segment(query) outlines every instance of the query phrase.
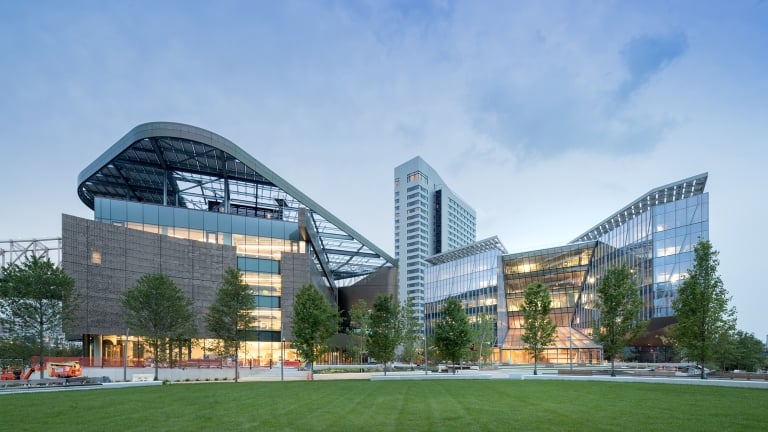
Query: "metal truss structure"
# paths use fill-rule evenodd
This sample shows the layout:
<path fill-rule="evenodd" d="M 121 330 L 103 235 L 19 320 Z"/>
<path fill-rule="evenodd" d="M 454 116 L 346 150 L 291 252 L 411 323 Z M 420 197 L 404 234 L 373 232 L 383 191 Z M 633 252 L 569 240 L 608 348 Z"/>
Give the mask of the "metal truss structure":
<path fill-rule="evenodd" d="M 82 201 L 93 210 L 96 197 L 100 197 L 148 203 L 306 224 L 306 229 L 314 252 L 326 279 L 334 286 L 345 286 L 387 265 L 396 265 L 396 261 L 368 240 L 235 144 L 216 134 L 197 127 L 177 123 L 155 122 L 137 126 L 116 143 L 82 172 L 78 180 L 78 193 Z"/>
<path fill-rule="evenodd" d="M 0 278 L 2 278 L 2 267 L 12 264 L 18 264 L 33 255 L 49 258 L 55 265 L 59 265 L 61 261 L 62 243 L 62 239 L 60 238 L 37 239 L 27 240 L 0 240 Z"/>

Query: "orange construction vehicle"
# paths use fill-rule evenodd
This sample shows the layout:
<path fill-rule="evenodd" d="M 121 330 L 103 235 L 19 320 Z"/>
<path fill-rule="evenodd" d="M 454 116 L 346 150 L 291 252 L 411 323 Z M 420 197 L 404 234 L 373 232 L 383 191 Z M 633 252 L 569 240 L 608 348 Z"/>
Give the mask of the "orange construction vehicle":
<path fill-rule="evenodd" d="M 28 380 L 34 372 L 35 368 L 29 368 L 25 373 L 23 367 L 14 366 L 10 366 L 2 369 L 2 373 L 0 376 L 0 380 L 6 381 L 7 380 Z"/>
<path fill-rule="evenodd" d="M 46 368 L 48 377 L 53 378 L 65 378 L 78 377 L 82 375 L 82 369 L 78 361 L 71 361 L 69 362 L 48 362 Z"/>

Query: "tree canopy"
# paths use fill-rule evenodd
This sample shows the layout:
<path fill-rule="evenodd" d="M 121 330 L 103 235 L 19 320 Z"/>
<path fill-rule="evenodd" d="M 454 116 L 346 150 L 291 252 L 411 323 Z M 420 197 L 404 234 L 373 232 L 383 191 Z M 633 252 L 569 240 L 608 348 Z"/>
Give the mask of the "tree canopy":
<path fill-rule="evenodd" d="M 701 366 L 701 379 L 706 378 L 704 366 L 707 361 L 711 361 L 715 350 L 717 340 L 735 330 L 735 309 L 729 306 L 730 298 L 717 271 L 719 264 L 718 253 L 707 239 L 694 245 L 694 263 L 687 276 L 679 286 L 677 296 L 673 301 L 673 306 L 678 322 L 673 326 L 672 333 L 676 342 L 683 350 L 688 359 L 696 361 Z"/>
<path fill-rule="evenodd" d="M 398 307 L 392 295 L 379 294 L 374 301 L 371 311 L 370 318 L 370 329 L 367 342 L 369 354 L 378 361 L 384 364 L 385 376 L 387 371 L 387 364 L 395 359 L 395 350 L 401 339 L 401 329 L 398 311 Z"/>
<path fill-rule="evenodd" d="M 194 331 L 192 300 L 182 292 L 168 276 L 163 274 L 145 274 L 137 281 L 135 285 L 121 296 L 121 302 L 123 307 L 125 321 L 132 334 L 143 336 L 148 340 L 154 354 L 155 375 L 154 379 L 158 380 L 159 347 L 167 340 L 177 339 L 191 335 Z"/>
<path fill-rule="evenodd" d="M 462 354 L 464 354 L 470 345 L 470 326 L 467 317 L 460 301 L 455 298 L 448 298 L 442 309 L 441 316 L 435 324 L 434 332 L 435 344 L 441 356 L 447 360 L 452 361 L 455 366 L 459 366 Z"/>
<path fill-rule="evenodd" d="M 716 363 L 723 371 L 738 370 L 755 371 L 764 367 L 768 362 L 763 354 L 764 348 L 763 342 L 752 334 L 742 330 L 738 330 L 724 334 L 717 339 L 713 359 Z"/>
<path fill-rule="evenodd" d="M 238 379 L 239 349 L 242 330 L 246 330 L 253 326 L 255 319 L 253 312 L 255 304 L 253 295 L 248 285 L 242 282 L 241 273 L 237 268 L 228 268 L 225 272 L 214 301 L 211 305 L 205 317 L 206 324 L 210 332 L 223 341 L 225 345 L 234 349 L 235 356 L 238 361 L 235 362 L 235 383 Z"/>
<path fill-rule="evenodd" d="M 318 358 L 327 351 L 330 338 L 338 332 L 339 316 L 338 311 L 331 305 L 313 285 L 304 285 L 295 297 L 292 321 L 293 333 L 293 345 L 300 357 L 310 364 L 310 375 L 313 379 L 313 367 Z"/>
<path fill-rule="evenodd" d="M 32 255 L 20 265 L 13 263 L 2 268 L 3 277 L 0 281 L 0 322 L 7 331 L 16 338 L 33 337 L 36 345 L 36 350 L 39 355 L 39 368 L 41 379 L 44 372 L 43 361 L 46 343 L 46 339 L 62 332 L 64 322 L 73 316 L 75 304 L 74 280 L 66 274 L 60 267 L 53 264 L 49 258 Z"/>
<path fill-rule="evenodd" d="M 537 365 L 543 351 L 546 347 L 551 346 L 555 338 L 556 326 L 550 317 L 551 307 L 551 298 L 548 287 L 540 283 L 531 283 L 526 289 L 524 295 L 524 301 L 520 308 L 523 314 L 524 320 L 523 328 L 524 332 L 521 338 L 526 345 L 526 349 L 534 360 L 534 375 L 537 375 Z"/>
<path fill-rule="evenodd" d="M 643 323 L 639 321 L 643 300 L 639 293 L 633 273 L 625 266 L 609 268 L 601 279 L 597 291 L 596 308 L 599 312 L 599 321 L 594 323 L 595 327 L 593 333 L 595 340 L 603 346 L 603 352 L 611 358 L 611 376 L 615 376 L 615 356 L 643 329 Z"/>

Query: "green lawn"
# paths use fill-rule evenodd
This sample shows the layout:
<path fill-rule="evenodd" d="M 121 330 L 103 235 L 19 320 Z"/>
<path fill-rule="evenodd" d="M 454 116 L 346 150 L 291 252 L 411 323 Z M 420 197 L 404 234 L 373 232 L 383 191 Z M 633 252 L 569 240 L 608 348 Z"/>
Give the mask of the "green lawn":
<path fill-rule="evenodd" d="M 196 431 L 388 431 L 617 431 L 755 431 L 768 429 L 768 390 L 636 383 L 489 380 L 433 381 L 322 381 L 176 384 L 153 387 L 0 395 L 0 431 L 156 431 L 173 430 Z"/>

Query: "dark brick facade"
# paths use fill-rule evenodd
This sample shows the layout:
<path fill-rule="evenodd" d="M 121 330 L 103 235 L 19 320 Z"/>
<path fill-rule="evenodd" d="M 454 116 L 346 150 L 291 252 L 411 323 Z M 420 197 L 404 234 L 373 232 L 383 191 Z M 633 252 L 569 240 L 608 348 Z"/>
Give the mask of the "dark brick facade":
<path fill-rule="evenodd" d="M 213 301 L 225 269 L 238 266 L 234 247 L 175 238 L 126 228 L 67 215 L 62 216 L 62 266 L 65 272 L 74 278 L 79 304 L 73 321 L 64 328 L 67 338 L 72 340 L 79 339 L 85 334 L 123 334 L 126 328 L 120 303 L 120 295 L 135 284 L 142 275 L 150 273 L 163 273 L 169 276 L 184 293 L 193 299 L 198 336 L 207 336 L 204 319 L 207 308 Z"/>

